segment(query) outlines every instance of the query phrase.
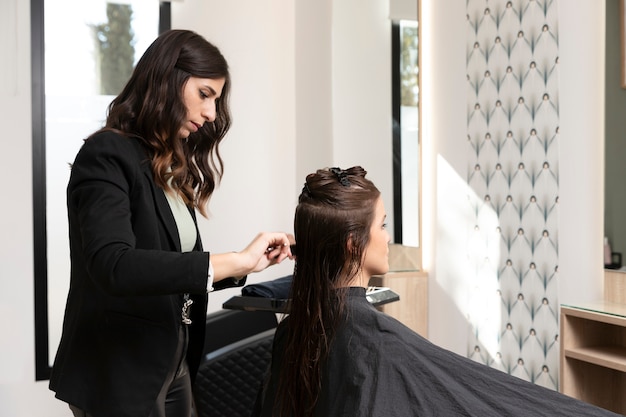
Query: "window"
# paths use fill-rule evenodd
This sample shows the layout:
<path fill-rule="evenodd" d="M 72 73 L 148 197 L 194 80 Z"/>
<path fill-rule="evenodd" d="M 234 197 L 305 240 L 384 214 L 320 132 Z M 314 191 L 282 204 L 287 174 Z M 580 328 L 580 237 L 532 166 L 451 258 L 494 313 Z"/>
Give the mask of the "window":
<path fill-rule="evenodd" d="M 33 125 L 33 165 L 35 300 L 36 380 L 49 379 L 51 365 L 60 339 L 65 302 L 69 285 L 69 250 L 68 237 L 65 192 L 70 172 L 69 167 L 85 137 L 103 125 L 108 104 L 118 94 L 128 78 L 137 60 L 160 32 L 169 29 L 171 25 L 169 2 L 138 0 L 121 0 L 114 2 L 103 0 L 54 0 L 31 0 L 31 30 Z"/>

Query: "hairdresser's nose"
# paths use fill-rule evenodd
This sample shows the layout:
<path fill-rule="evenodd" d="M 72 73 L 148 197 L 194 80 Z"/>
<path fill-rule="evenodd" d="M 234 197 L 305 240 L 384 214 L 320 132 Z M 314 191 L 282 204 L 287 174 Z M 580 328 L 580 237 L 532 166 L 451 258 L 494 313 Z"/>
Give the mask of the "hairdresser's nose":
<path fill-rule="evenodd" d="M 206 104 L 203 108 L 202 112 L 202 116 L 205 120 L 209 122 L 213 122 L 216 118 L 216 104 L 214 100 L 207 100 Z"/>

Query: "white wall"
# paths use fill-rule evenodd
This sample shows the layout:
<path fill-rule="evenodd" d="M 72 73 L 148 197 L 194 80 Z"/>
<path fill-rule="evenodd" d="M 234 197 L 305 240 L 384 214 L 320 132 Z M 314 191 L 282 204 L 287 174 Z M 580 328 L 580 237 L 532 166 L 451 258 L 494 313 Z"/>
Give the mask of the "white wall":
<path fill-rule="evenodd" d="M 295 196 L 302 184 L 302 177 L 310 149 L 298 143 L 300 122 L 309 136 L 314 139 L 315 114 L 304 124 L 298 104 L 306 99 L 307 81 L 314 82 L 315 69 L 310 81 L 293 71 L 301 65 L 296 45 L 316 43 L 297 29 L 306 11 L 293 1 L 266 0 L 261 7 L 253 0 L 248 8 L 238 7 L 236 21 L 226 20 L 236 2 L 188 0 L 173 5 L 176 14 L 178 6 L 190 6 L 194 12 L 175 16 L 176 27 L 200 27 L 224 51 L 232 66 L 235 89 L 233 93 L 234 127 L 225 144 L 226 176 L 211 205 L 212 219 L 201 224 L 206 247 L 212 250 L 237 250 L 259 229 L 290 229 Z M 0 361 L 0 416 L 10 417 L 58 417 L 70 415 L 62 403 L 53 399 L 46 382 L 34 383 L 34 356 L 31 164 L 30 51 L 29 40 L 30 28 L 29 3 L 17 0 L 2 0 L 0 7 L 0 57 L 0 120 L 4 129 L 0 139 L 3 150 L 5 174 L 3 206 L 0 213 L 0 230 L 4 238 L 0 244 L 0 332 L 2 339 Z M 561 124 L 559 253 L 560 257 L 560 303 L 601 297 L 603 182 L 602 132 L 603 118 L 602 34 L 604 9 L 597 0 L 560 1 L 559 27 L 561 58 Z M 465 354 L 465 326 L 452 299 L 462 284 L 455 282 L 454 267 L 463 267 L 464 262 L 457 248 L 462 238 L 446 233 L 447 221 L 454 221 L 454 172 L 463 179 L 466 162 L 455 150 L 466 124 L 463 92 L 465 88 L 464 33 L 465 3 L 451 0 L 425 0 L 422 6 L 423 38 L 422 66 L 424 102 L 423 146 L 424 156 L 423 191 L 424 262 L 431 276 L 430 313 L 430 336 L 435 342 Z M 334 142 L 332 152 L 311 153 L 312 166 L 325 165 L 324 158 L 337 158 Z M 327 121 L 327 109 L 322 109 L 320 137 L 336 131 Z M 361 150 L 364 160 L 375 160 L 374 153 L 379 151 L 366 142 Z M 240 38 L 236 31 L 254 29 L 255 37 Z M 323 23 L 331 12 L 325 11 L 314 17 Z M 356 128 L 375 122 L 377 118 L 363 119 Z M 252 41 L 259 48 L 251 53 L 244 47 Z M 327 82 L 329 69 L 323 69 L 321 79 Z M 312 99 L 322 102 L 323 91 Z M 322 47 L 315 53 L 325 57 Z M 214 296 L 211 307 L 218 304 Z M 322 36 L 325 46 L 329 38 Z"/>
<path fill-rule="evenodd" d="M 343 167 L 362 165 L 368 172 L 368 177 L 373 180 L 381 191 L 386 210 L 389 225 L 393 225 L 392 164 L 391 61 L 391 26 L 389 20 L 389 1 L 338 0 L 333 2 L 333 42 L 332 46 L 333 90 L 333 126 L 334 164 Z M 393 228 L 388 231 L 393 237 Z"/>
<path fill-rule="evenodd" d="M 187 0 L 172 4 L 173 27 L 195 30 L 219 47 L 229 62 L 233 80 L 232 112 L 235 120 L 223 147 L 226 170 L 223 182 L 211 201 L 211 219 L 200 224 L 204 244 L 208 250 L 220 252 L 241 249 L 257 231 L 271 229 L 292 232 L 293 212 L 306 175 L 322 167 L 362 165 L 382 191 L 392 225 L 391 90 L 391 68 L 387 60 L 379 58 L 390 56 L 389 0 L 380 0 L 364 6 L 360 0 L 306 2 L 275 0 L 247 3 L 244 9 L 239 3 L 214 0 Z M 291 273 L 294 264 L 290 262 L 249 277 L 250 283 Z M 209 311 L 220 309 L 222 302 L 241 291 L 232 289 L 210 295 Z"/>
<path fill-rule="evenodd" d="M 560 171 L 559 254 L 560 262 L 559 297 L 562 304 L 581 302 L 600 299 L 603 295 L 604 171 L 604 110 L 605 4 L 596 0 L 577 0 L 575 7 L 571 1 L 561 1 L 559 18 L 560 42 L 560 92 L 561 96 Z"/>
<path fill-rule="evenodd" d="M 422 24 L 422 60 L 420 69 L 422 77 L 422 147 L 423 163 L 422 182 L 423 266 L 429 273 L 429 338 L 439 344 L 460 353 L 465 354 L 466 319 L 460 311 L 466 311 L 461 304 L 465 291 L 462 272 L 466 265 L 464 208 L 468 206 L 463 199 L 467 193 L 459 192 L 464 184 L 465 172 L 467 164 L 464 139 L 466 135 L 466 118 L 465 33 L 466 29 L 465 4 L 458 3 L 453 8 L 449 2 L 430 1 L 422 3 L 420 24 Z"/>
<path fill-rule="evenodd" d="M 188 0 L 172 3 L 172 27 L 195 30 L 219 48 L 229 62 L 232 79 L 231 109 L 233 116 L 233 125 L 221 149 L 226 168 L 223 180 L 210 202 L 210 220 L 200 219 L 199 224 L 205 249 L 214 252 L 241 250 L 260 231 L 292 231 L 292 214 L 295 207 L 296 179 L 294 175 L 296 165 L 295 118 L 295 53 L 294 38 L 295 16 L 294 3 L 279 0 L 249 1 L 244 8 L 239 2 Z M 280 266 L 249 277 L 250 282 L 290 274 L 293 266 L 290 260 Z M 219 310 L 226 299 L 241 292 L 237 288 L 210 294 L 209 311 Z"/>

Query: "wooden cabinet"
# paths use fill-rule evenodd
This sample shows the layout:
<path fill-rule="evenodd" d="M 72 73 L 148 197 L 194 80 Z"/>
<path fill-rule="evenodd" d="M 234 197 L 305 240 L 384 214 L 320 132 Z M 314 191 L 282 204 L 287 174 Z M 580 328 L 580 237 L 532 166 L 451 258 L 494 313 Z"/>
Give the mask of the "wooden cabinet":
<path fill-rule="evenodd" d="M 626 345 L 626 304 L 607 302 L 574 306 L 562 305 L 560 315 L 560 391 L 565 394 L 621 414 L 626 414 Z"/>
<path fill-rule="evenodd" d="M 626 303 L 626 272 L 619 270 L 607 270 L 604 271 L 604 300 L 606 301 L 618 303 Z"/>
<path fill-rule="evenodd" d="M 424 337 L 428 338 L 428 276 L 426 272 L 420 271 L 393 271 L 384 275 L 378 276 L 373 276 L 370 281 L 370 286 L 387 287 L 399 295 L 401 300 L 377 307 L 382 311 L 398 320 Z"/>

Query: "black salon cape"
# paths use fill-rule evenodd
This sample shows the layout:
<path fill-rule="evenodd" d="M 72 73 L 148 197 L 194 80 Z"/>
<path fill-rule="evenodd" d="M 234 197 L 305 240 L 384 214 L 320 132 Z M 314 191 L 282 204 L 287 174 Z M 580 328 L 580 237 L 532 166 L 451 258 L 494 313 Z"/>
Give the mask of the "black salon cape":
<path fill-rule="evenodd" d="M 443 417 L 464 416 L 489 417 L 523 416 L 568 417 L 618 416 L 613 413 L 523 380 L 436 346 L 388 315 L 378 311 L 367 301 L 364 288 L 350 288 L 347 303 L 349 318 L 336 334 L 324 373 L 321 394 L 314 415 L 321 417 L 345 416 L 354 417 L 366 416 L 377 417 L 439 416 Z M 284 321 L 279 325 L 275 338 L 269 379 L 264 392 L 259 395 L 254 416 L 270 417 L 277 383 L 278 370 L 282 364 L 282 352 L 286 337 Z"/>

